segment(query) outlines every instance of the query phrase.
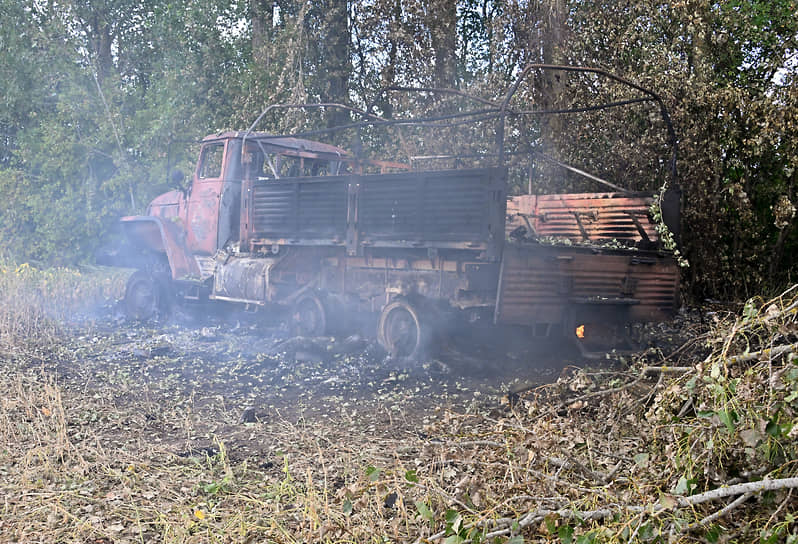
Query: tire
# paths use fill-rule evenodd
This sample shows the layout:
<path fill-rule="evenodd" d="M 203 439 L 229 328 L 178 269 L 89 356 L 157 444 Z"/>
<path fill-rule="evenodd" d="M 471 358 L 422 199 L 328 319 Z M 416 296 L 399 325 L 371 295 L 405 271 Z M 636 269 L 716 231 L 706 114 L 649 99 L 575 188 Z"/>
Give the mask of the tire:
<path fill-rule="evenodd" d="M 427 346 L 429 335 L 427 327 L 422 319 L 416 306 L 407 300 L 397 300 L 384 307 L 380 315 L 378 327 L 378 339 L 380 343 L 388 352 L 392 358 L 410 359 L 417 360 L 423 355 Z"/>
<path fill-rule="evenodd" d="M 148 272 L 138 270 L 128 279 L 126 287 L 124 302 L 126 314 L 130 319 L 145 321 L 155 318 L 159 313 L 161 309 L 163 300 L 162 287 Z"/>
<path fill-rule="evenodd" d="M 328 329 L 327 321 L 328 315 L 326 306 L 321 298 L 314 294 L 308 294 L 300 297 L 293 305 L 291 314 L 292 328 L 294 334 L 298 336 L 315 337 L 325 335 Z"/>

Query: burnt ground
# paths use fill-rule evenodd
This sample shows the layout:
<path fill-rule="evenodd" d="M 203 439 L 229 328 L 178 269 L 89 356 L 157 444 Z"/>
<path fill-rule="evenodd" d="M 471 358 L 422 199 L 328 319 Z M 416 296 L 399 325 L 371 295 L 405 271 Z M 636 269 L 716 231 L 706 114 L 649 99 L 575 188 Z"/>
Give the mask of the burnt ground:
<path fill-rule="evenodd" d="M 124 544 L 135 542 L 388 542 L 457 541 L 523 532 L 525 541 L 550 541 L 553 533 L 613 536 L 592 541 L 626 541 L 621 529 L 635 523 L 666 493 L 681 495 L 687 480 L 681 458 L 691 454 L 707 472 L 695 480 L 699 492 L 751 478 L 747 474 L 782 473 L 781 458 L 750 461 L 752 435 L 765 432 L 744 426 L 755 416 L 738 415 L 740 432 L 719 447 L 711 442 L 733 423 L 716 403 L 717 386 L 705 364 L 730 346 L 724 334 L 710 335 L 712 324 L 737 333 L 741 323 L 708 313 L 683 312 L 671 323 L 650 325 L 634 331 L 649 348 L 639 355 L 587 361 L 571 345 L 531 337 L 528 332 L 463 326 L 454 330 L 438 354 L 416 363 L 391 360 L 368 336 L 293 338 L 276 315 L 269 321 L 248 314 L 204 315 L 199 310 L 164 323 L 127 322 L 115 307 L 77 320 L 58 331 L 4 345 L 0 354 L 0 496 L 0 534 L 4 541 Z M 767 360 L 733 379 L 747 399 L 771 398 L 755 391 L 773 375 L 784 376 L 792 362 L 785 357 L 783 371 Z M 786 323 L 774 329 L 771 305 L 762 310 L 761 326 L 780 331 L 792 323 L 794 302 L 786 301 L 777 317 Z M 651 534 L 678 534 L 692 522 L 675 518 Z M 781 508 L 764 502 L 762 520 L 776 516 Z M 604 519 L 608 512 L 627 512 L 631 518 Z M 689 375 L 672 382 L 667 378 L 673 369 Z M 774 401 L 786 406 L 787 386 Z M 754 534 L 740 523 L 741 541 Z M 683 430 L 703 435 L 687 443 Z M 721 505 L 695 513 L 697 521 Z M 707 417 L 706 406 L 727 419 Z M 732 352 L 745 353 L 750 337 Z"/>
<path fill-rule="evenodd" d="M 213 447 L 216 440 L 224 441 L 232 459 L 258 456 L 269 445 L 253 438 L 246 422 L 266 423 L 284 421 L 293 424 L 351 424 L 354 430 L 380 436 L 397 437 L 397 433 L 424 439 L 424 427 L 445 412 L 499 414 L 513 393 L 554 381 L 569 368 L 584 366 L 586 362 L 569 342 L 531 337 L 528 331 L 469 326 L 450 333 L 437 354 L 416 362 L 391 360 L 374 340 L 364 335 L 312 338 L 292 337 L 279 318 L 271 320 L 234 312 L 219 316 L 199 311 L 179 314 L 165 323 L 135 323 L 123 318 L 118 308 L 107 308 L 98 315 L 80 320 L 66 329 L 64 338 L 42 362 L 30 362 L 30 369 L 52 372 L 64 390 L 99 395 L 112 406 L 142 406 L 132 421 L 121 422 L 118 446 L 138 435 L 179 454 Z M 192 419 L 191 425 L 180 425 L 181 419 Z"/>

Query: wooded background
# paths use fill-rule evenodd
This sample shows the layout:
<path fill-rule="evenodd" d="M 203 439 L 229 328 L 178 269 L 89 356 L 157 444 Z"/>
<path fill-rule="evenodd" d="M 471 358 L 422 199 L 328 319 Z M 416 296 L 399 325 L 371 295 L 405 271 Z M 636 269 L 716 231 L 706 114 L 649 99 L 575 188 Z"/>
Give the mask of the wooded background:
<path fill-rule="evenodd" d="M 245 129 L 269 103 L 342 101 L 360 107 L 373 103 L 384 117 L 398 115 L 376 90 L 389 85 L 452 87 L 492 99 L 502 96 L 521 68 L 532 62 L 601 67 L 658 92 L 670 109 L 679 140 L 679 180 L 683 189 L 683 250 L 691 265 L 684 273 L 685 293 L 696 302 L 706 298 L 741 299 L 795 281 L 798 243 L 795 215 L 798 155 L 798 2 L 787 0 L 702 2 L 523 0 L 371 0 L 347 2 L 339 0 L 80 0 L 0 0 L 0 243 L 5 257 L 45 265 L 87 261 L 121 215 L 142 212 L 151 197 L 169 188 L 169 172 L 176 167 L 190 173 L 201 136 L 224 129 Z M 524 150 L 536 149 L 633 189 L 657 190 L 666 178 L 667 143 L 656 108 L 642 105 L 566 118 L 549 116 L 526 128 Z M 618 87 L 594 77 L 537 74 L 518 98 L 539 109 L 584 105 L 627 97 Z M 291 113 L 265 122 L 265 130 L 293 130 L 309 121 L 326 127 L 348 121 L 348 114 L 328 112 L 310 120 Z M 562 191 L 554 177 L 537 176 L 532 191 Z"/>

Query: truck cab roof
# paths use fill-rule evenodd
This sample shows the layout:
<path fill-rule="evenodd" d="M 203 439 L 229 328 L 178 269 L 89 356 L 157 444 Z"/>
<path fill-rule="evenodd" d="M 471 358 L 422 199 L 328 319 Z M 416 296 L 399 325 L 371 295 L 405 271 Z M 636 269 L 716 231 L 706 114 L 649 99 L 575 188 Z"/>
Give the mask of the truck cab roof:
<path fill-rule="evenodd" d="M 263 132 L 229 131 L 206 136 L 202 141 L 203 143 L 233 139 L 245 139 L 249 141 L 255 141 L 276 151 L 281 150 L 290 154 L 296 154 L 309 153 L 321 156 L 330 156 L 334 158 L 353 158 L 350 152 L 333 145 L 315 141 L 292 137 L 278 136 Z"/>

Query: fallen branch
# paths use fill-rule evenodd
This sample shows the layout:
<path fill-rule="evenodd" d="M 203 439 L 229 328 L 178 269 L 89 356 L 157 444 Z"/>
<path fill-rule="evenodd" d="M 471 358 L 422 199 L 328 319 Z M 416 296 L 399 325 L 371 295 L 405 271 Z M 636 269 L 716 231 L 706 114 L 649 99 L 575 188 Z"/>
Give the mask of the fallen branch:
<path fill-rule="evenodd" d="M 721 509 L 695 523 L 690 525 L 687 529 L 692 530 L 705 527 L 717 519 L 722 517 L 736 508 L 751 497 L 754 493 L 744 493 L 732 502 Z"/>
<path fill-rule="evenodd" d="M 642 375 L 658 374 L 656 373 L 665 374 L 685 373 L 690 371 L 695 370 L 695 367 L 677 366 L 645 366 L 642 370 Z"/>
<path fill-rule="evenodd" d="M 544 418 L 557 413 L 562 410 L 574 405 L 575 403 L 591 399 L 597 397 L 609 395 L 623 391 L 636 385 L 642 381 L 642 376 L 627 383 L 613 388 L 596 391 L 582 395 L 578 397 L 570 399 L 566 402 L 563 402 L 558 405 L 539 415 L 538 418 Z"/>
<path fill-rule="evenodd" d="M 794 343 L 765 349 L 747 354 L 737 355 L 727 357 L 726 360 L 729 364 L 733 364 L 757 360 L 766 357 L 775 358 L 786 353 L 794 352 L 798 352 L 798 343 Z"/>
<path fill-rule="evenodd" d="M 703 493 L 682 498 L 678 502 L 678 507 L 685 507 L 699 504 L 726 497 L 748 493 L 760 493 L 766 491 L 772 491 L 784 489 L 789 489 L 798 487 L 798 476 L 793 478 L 773 479 L 765 479 L 763 480 L 722 487 Z"/>
<path fill-rule="evenodd" d="M 768 479 L 723 487 L 692 496 L 679 498 L 672 507 L 656 504 L 653 508 L 633 505 L 619 505 L 588 511 L 582 511 L 571 509 L 538 509 L 530 511 L 519 518 L 503 518 L 496 520 L 487 520 L 467 525 L 466 528 L 485 526 L 489 524 L 504 526 L 484 535 L 484 540 L 508 534 L 516 522 L 520 529 L 538 522 L 549 516 L 556 516 L 563 519 L 570 519 L 574 518 L 591 521 L 611 517 L 623 512 L 639 514 L 647 511 L 654 514 L 679 508 L 685 508 L 731 496 L 743 495 L 715 514 L 702 519 L 697 525 L 708 523 L 730 511 L 754 494 L 769 491 L 798 488 L 798 477 L 772 480 Z M 418 538 L 415 543 L 437 540 L 445 536 L 446 532 L 442 531 L 426 539 Z"/>

